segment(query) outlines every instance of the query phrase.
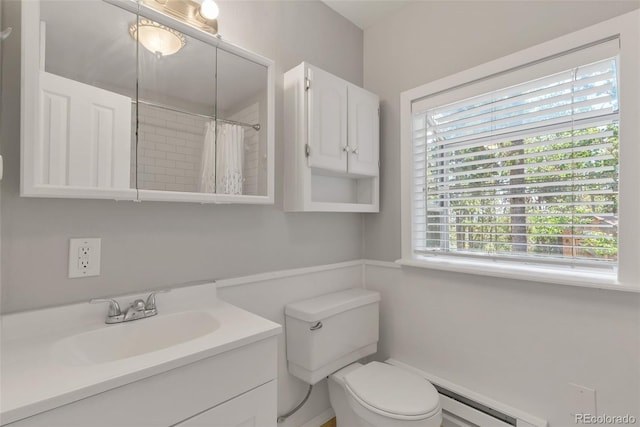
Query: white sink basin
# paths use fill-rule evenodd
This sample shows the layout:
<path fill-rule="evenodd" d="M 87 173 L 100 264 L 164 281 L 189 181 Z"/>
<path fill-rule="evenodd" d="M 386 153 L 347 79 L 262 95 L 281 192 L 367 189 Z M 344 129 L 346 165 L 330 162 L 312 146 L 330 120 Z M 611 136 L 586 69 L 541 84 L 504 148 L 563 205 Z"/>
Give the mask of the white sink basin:
<path fill-rule="evenodd" d="M 0 356 L 2 370 L 0 376 L 0 424 L 8 424 L 153 376 L 228 352 L 279 334 L 281 326 L 230 304 L 217 298 L 216 284 L 208 283 L 199 285 L 180 287 L 163 296 L 160 314 L 149 318 L 106 326 L 104 307 L 81 303 L 0 316 Z M 121 297 L 124 302 L 146 297 L 138 294 Z"/>
<path fill-rule="evenodd" d="M 93 363 L 103 363 L 115 361 L 157 351 L 193 340 L 209 334 L 217 330 L 220 326 L 219 321 L 210 313 L 206 311 L 187 311 L 164 315 L 160 315 L 144 319 L 113 325 L 67 337 L 59 341 L 55 346 L 57 354 L 65 359 Z"/>

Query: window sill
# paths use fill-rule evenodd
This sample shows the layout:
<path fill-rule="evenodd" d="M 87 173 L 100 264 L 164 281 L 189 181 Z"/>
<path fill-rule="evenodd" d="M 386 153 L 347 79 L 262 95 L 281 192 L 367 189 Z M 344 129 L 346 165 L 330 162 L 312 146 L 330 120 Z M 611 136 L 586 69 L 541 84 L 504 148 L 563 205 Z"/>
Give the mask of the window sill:
<path fill-rule="evenodd" d="M 529 265 L 508 265 L 493 261 L 475 261 L 455 259 L 442 256 L 411 259 L 400 259 L 395 262 L 402 266 L 431 269 L 477 275 L 538 282 L 580 287 L 640 293 L 640 286 L 633 286 L 619 283 L 615 275 L 569 269 L 554 268 L 546 266 L 542 268 Z"/>

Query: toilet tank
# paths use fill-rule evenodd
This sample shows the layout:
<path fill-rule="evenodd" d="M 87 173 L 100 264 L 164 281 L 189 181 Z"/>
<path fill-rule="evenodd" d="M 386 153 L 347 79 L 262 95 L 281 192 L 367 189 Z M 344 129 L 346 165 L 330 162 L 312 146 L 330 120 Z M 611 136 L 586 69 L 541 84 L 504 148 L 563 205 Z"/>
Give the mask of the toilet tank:
<path fill-rule="evenodd" d="M 380 296 L 378 292 L 362 289 L 350 289 L 288 304 L 285 308 L 288 371 L 293 375 L 310 384 L 314 384 L 334 372 L 351 363 L 376 352 L 379 333 L 379 306 Z"/>

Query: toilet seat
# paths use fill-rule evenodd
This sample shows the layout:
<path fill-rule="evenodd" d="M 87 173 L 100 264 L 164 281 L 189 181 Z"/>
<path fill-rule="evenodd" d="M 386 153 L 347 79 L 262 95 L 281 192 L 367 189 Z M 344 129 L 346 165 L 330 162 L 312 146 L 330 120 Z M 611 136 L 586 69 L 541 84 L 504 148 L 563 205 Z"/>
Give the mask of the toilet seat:
<path fill-rule="evenodd" d="M 422 420 L 438 414 L 440 410 L 439 396 L 437 390 L 425 379 L 415 374 L 394 366 L 378 362 L 372 362 L 350 372 L 344 377 L 346 391 L 361 405 L 370 411 L 388 418 L 400 420 Z"/>

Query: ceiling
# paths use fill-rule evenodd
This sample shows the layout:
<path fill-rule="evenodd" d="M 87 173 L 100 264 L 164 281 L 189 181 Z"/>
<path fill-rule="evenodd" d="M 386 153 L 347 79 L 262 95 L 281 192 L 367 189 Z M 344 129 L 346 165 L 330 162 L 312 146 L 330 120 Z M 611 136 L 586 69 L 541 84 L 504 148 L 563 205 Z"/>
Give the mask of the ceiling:
<path fill-rule="evenodd" d="M 184 48 L 174 55 L 158 58 L 143 49 L 139 51 L 138 61 L 134 40 L 129 36 L 129 26 L 137 21 L 135 15 L 101 0 L 54 0 L 41 2 L 42 20 L 46 22 L 46 71 L 134 98 L 136 93 L 136 81 L 140 82 L 140 96 L 148 100 L 168 104 L 175 104 L 181 108 L 202 112 L 208 111 L 214 99 L 219 111 L 230 109 L 241 100 L 249 99 L 264 88 L 266 83 L 266 69 L 225 52 L 218 52 L 216 61 L 215 48 L 187 36 L 187 42 Z M 327 5 L 363 29 L 376 24 L 409 2 L 401 0 L 324 0 Z M 217 85 L 213 77 L 217 71 Z"/>
<path fill-rule="evenodd" d="M 381 21 L 387 16 L 394 13 L 410 1 L 404 0 L 321 0 L 328 6 L 352 22 L 363 30 Z"/>

